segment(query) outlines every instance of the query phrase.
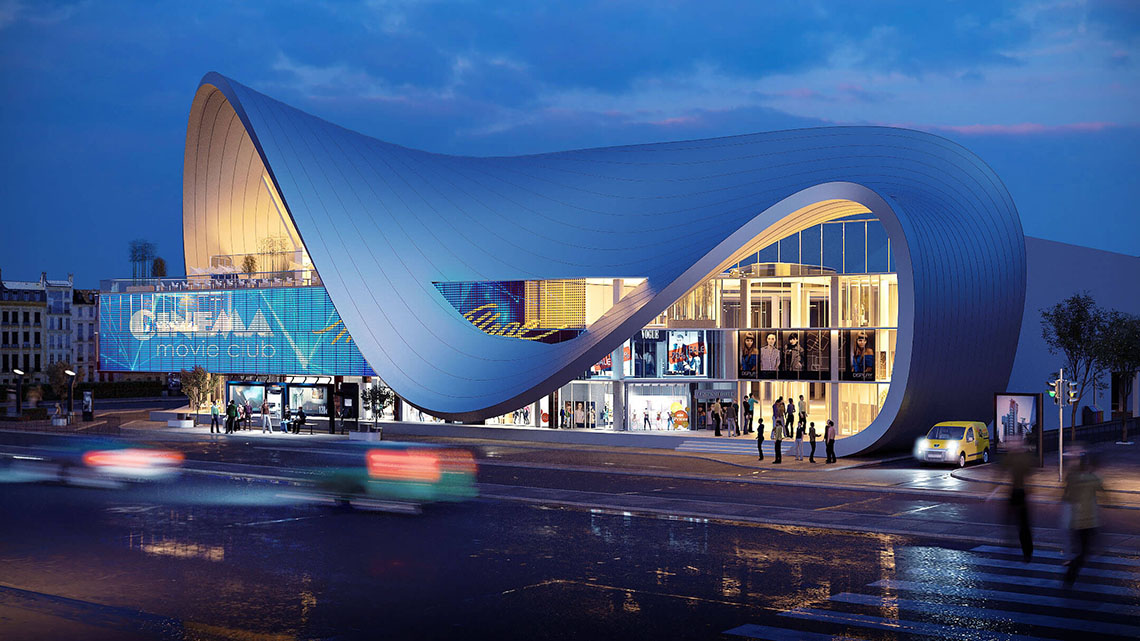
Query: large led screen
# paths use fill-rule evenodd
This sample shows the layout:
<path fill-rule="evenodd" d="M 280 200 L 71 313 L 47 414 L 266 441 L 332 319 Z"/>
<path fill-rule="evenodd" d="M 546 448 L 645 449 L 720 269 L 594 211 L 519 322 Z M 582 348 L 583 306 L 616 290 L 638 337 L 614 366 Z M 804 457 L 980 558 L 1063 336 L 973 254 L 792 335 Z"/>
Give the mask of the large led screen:
<path fill-rule="evenodd" d="M 211 372 L 239 374 L 375 375 L 351 339 L 329 297 L 322 286 L 169 293 L 104 293 L 100 295 L 100 370 L 111 371 L 171 372 L 201 366 Z"/>

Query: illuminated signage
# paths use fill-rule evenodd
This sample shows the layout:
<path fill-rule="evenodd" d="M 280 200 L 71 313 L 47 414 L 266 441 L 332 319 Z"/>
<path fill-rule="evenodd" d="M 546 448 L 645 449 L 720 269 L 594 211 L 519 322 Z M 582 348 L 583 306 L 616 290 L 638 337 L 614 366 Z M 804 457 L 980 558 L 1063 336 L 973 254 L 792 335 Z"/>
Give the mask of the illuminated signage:
<path fill-rule="evenodd" d="M 253 374 L 375 375 L 350 338 L 326 291 L 320 287 L 250 289 L 177 293 L 103 293 L 100 298 L 100 369 L 110 371 L 173 372 L 200 366 L 215 373 Z"/>

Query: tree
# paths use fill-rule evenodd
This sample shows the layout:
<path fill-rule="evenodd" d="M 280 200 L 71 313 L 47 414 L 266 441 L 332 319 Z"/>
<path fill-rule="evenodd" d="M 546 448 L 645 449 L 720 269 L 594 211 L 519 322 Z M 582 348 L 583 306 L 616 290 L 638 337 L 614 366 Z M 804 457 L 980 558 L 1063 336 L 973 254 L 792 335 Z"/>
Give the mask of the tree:
<path fill-rule="evenodd" d="M 255 255 L 246 255 L 242 261 L 242 272 L 246 274 L 253 274 L 257 272 L 257 261 Z"/>
<path fill-rule="evenodd" d="M 47 372 L 50 385 L 54 395 L 58 398 L 62 399 L 66 398 L 71 382 L 71 376 L 66 374 L 66 370 L 72 369 L 70 363 L 63 361 L 58 361 L 48 366 Z"/>
<path fill-rule="evenodd" d="M 1074 439 L 1078 406 L 1089 388 L 1098 383 L 1100 371 L 1097 367 L 1098 346 L 1105 321 L 1104 313 L 1087 292 L 1073 295 L 1050 308 L 1041 310 L 1042 335 L 1052 354 L 1062 354 L 1065 359 L 1063 366 L 1066 378 L 1076 383 L 1078 391 L 1078 401 L 1072 404 L 1070 422 Z"/>
<path fill-rule="evenodd" d="M 162 257 L 155 257 L 152 262 L 151 275 L 155 278 L 164 278 L 167 276 L 166 263 Z"/>
<path fill-rule="evenodd" d="M 361 403 L 371 411 L 373 426 L 378 416 L 389 406 L 393 405 L 395 401 L 395 395 L 393 391 L 385 385 L 371 385 L 363 388 L 360 395 L 361 399 Z"/>
<path fill-rule="evenodd" d="M 209 374 L 202 366 L 195 366 L 192 371 L 181 371 L 182 389 L 188 398 L 190 407 L 195 415 L 195 425 L 197 422 L 197 417 L 201 406 L 212 391 L 211 381 L 216 375 Z"/>
<path fill-rule="evenodd" d="M 1140 368 L 1140 317 L 1114 310 L 1105 315 L 1104 324 L 1097 347 L 1097 363 L 1102 369 L 1118 377 L 1119 382 L 1118 401 L 1120 407 L 1124 409 L 1126 401 L 1131 394 L 1136 371 Z"/>
<path fill-rule="evenodd" d="M 143 239 L 136 239 L 129 242 L 129 259 L 133 267 L 133 279 L 144 279 L 150 277 L 150 269 L 155 256 L 155 245 Z"/>

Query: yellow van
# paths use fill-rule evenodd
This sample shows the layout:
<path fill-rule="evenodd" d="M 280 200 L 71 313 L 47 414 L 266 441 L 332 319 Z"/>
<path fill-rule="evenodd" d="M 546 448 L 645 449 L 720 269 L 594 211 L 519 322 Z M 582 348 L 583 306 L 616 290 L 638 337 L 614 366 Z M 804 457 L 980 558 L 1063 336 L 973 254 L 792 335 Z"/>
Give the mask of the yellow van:
<path fill-rule="evenodd" d="M 914 457 L 921 462 L 949 462 L 956 461 L 959 467 L 964 467 L 968 462 L 975 461 L 990 462 L 990 438 L 986 424 L 974 421 L 946 421 L 938 423 L 932 427 L 926 436 L 918 439 L 915 444 Z"/>

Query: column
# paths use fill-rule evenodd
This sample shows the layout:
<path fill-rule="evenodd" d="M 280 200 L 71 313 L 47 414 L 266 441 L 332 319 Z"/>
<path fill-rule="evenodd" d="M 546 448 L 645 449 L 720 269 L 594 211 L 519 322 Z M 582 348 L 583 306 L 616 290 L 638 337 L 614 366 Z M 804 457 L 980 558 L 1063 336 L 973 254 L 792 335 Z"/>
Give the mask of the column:
<path fill-rule="evenodd" d="M 740 278 L 740 304 L 743 317 L 738 325 L 742 328 L 752 328 L 754 325 L 752 321 L 751 310 L 751 299 L 750 280 L 747 278 Z"/>
<path fill-rule="evenodd" d="M 830 376 L 832 382 L 828 383 L 828 388 L 830 400 L 830 414 L 829 419 L 839 426 L 839 402 L 840 401 L 838 377 L 841 354 L 839 348 L 839 338 L 840 330 L 836 329 L 840 327 L 840 307 L 842 299 L 842 293 L 840 289 L 840 280 L 838 276 L 832 276 L 830 280 L 829 293 L 829 326 L 831 327 L 830 356 L 831 369 Z"/>
<path fill-rule="evenodd" d="M 613 430 L 623 432 L 626 428 L 626 417 L 624 380 L 624 344 L 619 344 L 611 354 L 611 376 L 613 383 Z M 613 304 L 617 305 L 623 294 L 623 279 L 615 278 L 613 282 Z"/>

